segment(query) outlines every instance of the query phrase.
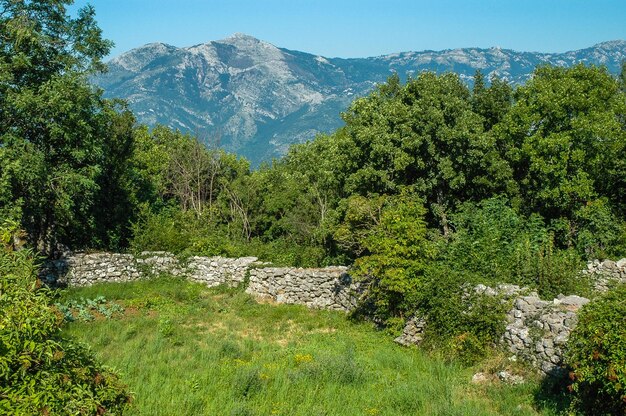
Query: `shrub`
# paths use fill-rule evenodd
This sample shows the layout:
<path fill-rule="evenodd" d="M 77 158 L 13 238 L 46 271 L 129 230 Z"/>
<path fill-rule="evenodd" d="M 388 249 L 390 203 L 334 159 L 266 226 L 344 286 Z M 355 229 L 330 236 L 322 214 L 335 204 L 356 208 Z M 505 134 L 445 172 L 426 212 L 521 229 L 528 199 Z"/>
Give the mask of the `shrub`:
<path fill-rule="evenodd" d="M 480 283 L 491 285 L 501 283 L 511 283 L 536 289 L 541 296 L 553 297 L 559 294 L 584 293 L 586 283 L 579 275 L 584 266 L 580 256 L 572 249 L 560 249 L 555 246 L 553 233 L 546 227 L 542 218 L 536 215 L 525 217 L 516 212 L 505 198 L 497 197 L 482 201 L 478 204 L 468 203 L 464 204 L 459 212 L 452 216 L 452 222 L 456 231 L 448 241 L 444 240 L 441 257 L 446 266 L 456 271 L 480 276 Z"/>
<path fill-rule="evenodd" d="M 235 257 L 254 256 L 277 265 L 301 267 L 315 267 L 323 265 L 334 264 L 334 259 L 327 258 L 324 249 L 320 247 L 300 244 L 284 237 L 280 237 L 267 241 L 259 237 L 253 237 L 248 240 L 229 231 L 228 224 L 221 223 L 215 218 L 211 218 L 208 211 L 204 212 L 202 216 L 198 217 L 193 213 L 180 210 L 174 207 L 167 207 L 158 212 L 152 212 L 145 206 L 139 220 L 133 227 L 134 237 L 131 242 L 131 248 L 134 252 L 151 251 L 168 251 L 181 256 L 216 256 Z"/>
<path fill-rule="evenodd" d="M 597 415 L 605 414 L 618 415 L 626 415 L 626 285 L 621 285 L 585 306 L 579 314 L 579 323 L 572 333 L 568 345 L 566 360 L 572 370 L 570 374 L 572 381 L 571 389 L 575 396 L 573 406 L 585 413 Z"/>
<path fill-rule="evenodd" d="M 473 291 L 474 285 L 479 282 L 479 277 L 468 273 L 462 273 L 447 269 L 441 266 L 433 266 L 428 273 L 429 283 L 424 287 L 419 304 L 428 322 L 426 344 L 433 348 L 442 348 L 447 355 L 457 357 L 467 363 L 471 363 L 485 356 L 489 350 L 495 346 L 504 330 L 505 326 L 505 315 L 511 304 L 500 297 L 477 293 Z"/>
<path fill-rule="evenodd" d="M 374 316 L 383 321 L 387 321 L 411 311 L 415 304 L 421 286 L 424 282 L 423 277 L 425 266 L 432 257 L 432 251 L 430 243 L 426 237 L 427 231 L 425 219 L 426 210 L 421 201 L 414 193 L 405 192 L 396 196 L 383 196 L 366 198 L 357 196 L 350 199 L 343 225 L 336 232 L 335 237 L 345 245 L 351 244 L 364 254 L 355 261 L 352 274 L 356 279 L 367 282 L 365 301 L 374 305 L 375 309 Z"/>
<path fill-rule="evenodd" d="M 615 214 L 606 199 L 597 199 L 599 200 L 589 201 L 575 213 L 574 221 L 578 224 L 580 229 L 577 234 L 575 243 L 578 251 L 585 254 L 587 258 L 592 259 L 616 257 L 619 258 L 626 254 L 626 223 Z"/>
<path fill-rule="evenodd" d="M 130 400 L 130 396 L 115 374 L 99 365 L 87 349 L 60 336 L 60 326 L 64 319 L 63 313 L 50 306 L 49 290 L 39 287 L 32 254 L 25 250 L 16 252 L 0 247 L 0 414 L 31 415 L 39 414 L 54 415 L 79 414 L 84 415 L 121 414 Z"/>

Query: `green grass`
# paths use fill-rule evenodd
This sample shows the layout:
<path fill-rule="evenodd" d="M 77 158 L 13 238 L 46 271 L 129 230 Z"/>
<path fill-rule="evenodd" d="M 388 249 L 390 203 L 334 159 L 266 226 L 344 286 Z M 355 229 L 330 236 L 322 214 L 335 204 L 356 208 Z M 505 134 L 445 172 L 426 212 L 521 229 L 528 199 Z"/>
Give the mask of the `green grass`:
<path fill-rule="evenodd" d="M 521 415 L 554 414 L 548 407 L 538 405 L 539 384 L 532 381 L 519 386 L 508 386 L 495 381 L 486 385 L 474 385 L 469 381 L 477 368 L 467 368 L 424 353 L 415 348 L 404 348 L 394 344 L 389 337 L 367 324 L 350 322 L 343 313 L 309 310 L 302 306 L 260 304 L 241 291 L 220 288 L 208 289 L 200 285 L 173 279 L 162 278 L 127 284 L 108 284 L 62 292 L 60 301 L 101 296 L 125 306 L 125 313 L 112 319 L 97 318 L 90 322 L 73 322 L 65 327 L 66 334 L 91 346 L 103 362 L 119 371 L 134 393 L 132 415 L 392 415 Z"/>

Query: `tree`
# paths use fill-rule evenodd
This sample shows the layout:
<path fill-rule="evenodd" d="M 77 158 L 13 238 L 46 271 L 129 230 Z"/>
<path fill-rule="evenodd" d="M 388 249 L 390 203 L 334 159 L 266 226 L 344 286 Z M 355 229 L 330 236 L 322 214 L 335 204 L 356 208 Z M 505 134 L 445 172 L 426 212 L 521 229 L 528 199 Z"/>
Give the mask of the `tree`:
<path fill-rule="evenodd" d="M 502 122 L 494 130 L 514 170 L 514 174 L 523 202 L 519 205 L 528 213 L 539 213 L 561 231 L 561 242 L 572 246 L 580 227 L 574 219 L 578 210 L 602 197 L 608 198 L 613 207 L 624 213 L 624 160 L 626 156 L 626 97 L 620 90 L 619 83 L 603 68 L 578 65 L 572 68 L 539 67 L 528 84 L 517 89 L 515 103 Z"/>
<path fill-rule="evenodd" d="M 484 120 L 483 124 L 485 131 L 489 131 L 498 123 L 502 120 L 512 105 L 513 91 L 510 85 L 505 81 L 493 75 L 490 80 L 490 86 L 486 88 L 484 80 L 484 75 L 478 70 L 475 75 L 474 80 L 474 85 L 472 93 L 472 107 L 474 112 L 482 116 Z"/>
<path fill-rule="evenodd" d="M 125 102 L 118 100 L 105 102 L 103 110 L 106 114 L 105 118 L 104 129 L 100 134 L 107 139 L 103 143 L 100 173 L 97 181 L 98 191 L 93 207 L 95 226 L 94 233 L 88 244 L 99 248 L 118 249 L 126 246 L 131 237 L 130 224 L 137 218 L 137 205 L 142 202 L 141 183 L 133 168 L 133 157 L 136 151 L 135 136 L 135 117 L 128 109 Z"/>
<path fill-rule="evenodd" d="M 344 222 L 337 230 L 336 237 L 339 241 L 361 255 L 354 263 L 352 275 L 366 284 L 365 299 L 375 305 L 375 315 L 384 320 L 392 319 L 412 312 L 418 298 L 419 290 L 424 283 L 424 271 L 429 259 L 433 258 L 432 247 L 426 237 L 425 209 L 419 197 L 405 189 L 397 196 L 371 196 L 367 198 L 356 195 L 347 199 L 347 210 Z"/>
<path fill-rule="evenodd" d="M 98 196 L 110 112 L 106 110 L 106 104 L 86 80 L 87 75 L 104 68 L 101 59 L 107 55 L 112 44 L 102 38 L 94 18 L 94 9 L 89 6 L 80 10 L 76 18 L 69 16 L 66 7 L 71 0 L 26 1 L 2 0 L 0 4 L 0 167 L 0 212 L 4 215 L 18 215 L 31 240 L 44 252 L 51 252 L 58 241 L 73 244 L 86 244 L 86 238 L 97 225 L 92 211 Z"/>
<path fill-rule="evenodd" d="M 384 194 L 395 193 L 403 186 L 412 186 L 425 200 L 426 205 L 430 210 L 430 221 L 448 234 L 448 216 L 459 202 L 469 199 L 479 200 L 496 192 L 506 189 L 510 178 L 510 171 L 495 145 L 495 138 L 484 133 L 483 119 L 473 111 L 470 92 L 455 74 L 438 75 L 425 72 L 401 87 L 394 78 L 366 98 L 357 99 L 344 116 L 346 127 L 334 134 L 339 153 L 350 156 L 350 160 L 340 167 L 346 174 L 344 193 L 365 195 L 369 192 Z"/>
<path fill-rule="evenodd" d="M 0 60 L 3 76 L 3 88 L 18 89 L 24 87 L 35 87 L 43 84 L 55 76 L 64 73 L 83 73 L 104 70 L 102 59 L 108 54 L 113 43 L 102 38 L 102 33 L 95 20 L 95 9 L 90 5 L 79 10 L 77 18 L 72 18 L 65 7 L 72 4 L 74 0 L 0 0 L 0 28 L 1 37 Z"/>

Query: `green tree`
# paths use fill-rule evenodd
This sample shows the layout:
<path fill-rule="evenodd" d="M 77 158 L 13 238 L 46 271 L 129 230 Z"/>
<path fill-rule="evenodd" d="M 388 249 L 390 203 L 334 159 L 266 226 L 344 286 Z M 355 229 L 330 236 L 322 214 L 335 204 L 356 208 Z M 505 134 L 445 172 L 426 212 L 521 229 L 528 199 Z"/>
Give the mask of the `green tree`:
<path fill-rule="evenodd" d="M 404 191 L 395 196 L 374 196 L 367 198 L 356 195 L 347 200 L 347 210 L 344 223 L 336 232 L 336 238 L 345 244 L 351 244 L 354 250 L 362 255 L 354 263 L 352 274 L 366 284 L 365 299 L 375 305 L 374 315 L 384 320 L 402 317 L 407 313 L 412 313 L 417 301 L 420 288 L 424 285 L 424 271 L 427 263 L 433 256 L 432 246 L 426 237 L 427 230 L 424 218 L 426 211 L 420 199 L 412 192 Z"/>
<path fill-rule="evenodd" d="M 512 166 L 522 200 L 522 206 L 527 213 L 538 213 L 553 223 L 560 232 L 560 242 L 573 246 L 580 225 L 573 221 L 576 212 L 587 204 L 601 197 L 606 197 L 623 214 L 624 178 L 624 159 L 626 155 L 626 131 L 625 127 L 626 97 L 620 90 L 618 82 L 603 68 L 579 65 L 572 68 L 539 67 L 528 84 L 517 89 L 515 104 L 502 122 L 494 130 Z"/>
<path fill-rule="evenodd" d="M 490 80 L 490 86 L 486 87 L 483 74 L 478 70 L 474 77 L 474 84 L 472 92 L 472 107 L 475 112 L 483 117 L 484 130 L 489 131 L 498 123 L 502 120 L 512 105 L 513 94 L 513 90 L 507 82 L 493 75 Z"/>
<path fill-rule="evenodd" d="M 510 180 L 510 170 L 500 154 L 493 137 L 484 133 L 483 118 L 472 110 L 471 93 L 455 74 L 446 74 L 439 76 L 433 73 L 422 73 L 417 78 L 409 80 L 405 86 L 399 86 L 397 78 L 392 78 L 368 97 L 356 100 L 344 116 L 347 126 L 335 134 L 339 152 L 351 156 L 351 160 L 340 168 L 346 170 L 345 190 L 347 194 L 357 193 L 364 195 L 369 192 L 384 193 L 396 193 L 400 187 L 410 185 L 425 198 L 426 206 L 430 209 L 431 221 L 441 227 L 445 234 L 449 232 L 448 217 L 459 202 L 470 199 L 479 200 L 496 192 L 506 189 Z"/>
<path fill-rule="evenodd" d="M 103 141 L 101 167 L 97 182 L 98 191 L 93 206 L 93 214 L 96 226 L 95 231 L 90 241 L 85 243 L 95 247 L 113 249 L 117 250 L 128 245 L 128 241 L 131 237 L 131 224 L 136 218 L 139 203 L 143 201 L 139 190 L 141 183 L 133 168 L 133 158 L 136 151 L 135 138 L 135 117 L 127 108 L 125 103 L 121 101 L 106 102 L 103 110 L 106 114 L 101 135 L 107 139 Z"/>
<path fill-rule="evenodd" d="M 103 68 L 101 60 L 109 51 L 111 43 L 102 39 L 94 18 L 94 9 L 89 6 L 80 10 L 74 19 L 68 13 L 66 7 L 72 1 L 27 1 L 1 0 L 0 5 L 0 166 L 0 211 L 5 215 L 19 215 L 31 239 L 43 251 L 50 252 L 59 240 L 72 244 L 85 244 L 87 238 L 97 226 L 93 213 L 94 203 L 98 198 L 109 116 L 105 103 L 87 81 L 87 75 Z"/>

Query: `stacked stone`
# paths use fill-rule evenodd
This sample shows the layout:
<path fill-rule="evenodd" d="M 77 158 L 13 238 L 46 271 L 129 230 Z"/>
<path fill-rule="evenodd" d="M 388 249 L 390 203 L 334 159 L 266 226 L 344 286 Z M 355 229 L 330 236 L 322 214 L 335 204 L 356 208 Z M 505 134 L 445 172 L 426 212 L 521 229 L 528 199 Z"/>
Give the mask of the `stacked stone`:
<path fill-rule="evenodd" d="M 617 284 L 626 283 L 626 257 L 618 261 L 606 260 L 601 262 L 598 260 L 590 261 L 587 265 L 587 270 L 583 271 L 583 273 L 591 276 L 594 282 L 594 290 L 601 292 L 605 292 Z"/>
<path fill-rule="evenodd" d="M 132 281 L 143 277 L 138 269 L 135 257 L 129 254 L 107 253 L 78 253 L 66 258 L 55 262 L 57 268 L 60 272 L 65 271 L 61 282 L 71 286 L 89 286 L 97 283 L 110 282 L 123 282 Z"/>
<path fill-rule="evenodd" d="M 525 287 L 521 287 L 517 285 L 509 284 L 499 284 L 494 288 L 481 284 L 479 284 L 473 287 L 473 291 L 477 294 L 483 294 L 489 296 L 500 296 L 505 301 L 519 296 L 525 293 L 527 293 L 530 291 Z"/>
<path fill-rule="evenodd" d="M 590 300 L 575 295 L 565 296 L 561 295 L 552 301 L 545 301 L 534 295 L 520 297 L 514 302 L 514 306 L 507 314 L 508 325 L 502 338 L 504 345 L 515 355 L 524 359 L 539 368 L 543 373 L 555 375 L 562 371 L 563 350 L 571 332 L 578 322 L 577 311 Z"/>
<path fill-rule="evenodd" d="M 353 283 L 347 272 L 347 267 L 336 266 L 317 269 L 289 268 L 259 268 L 250 270 L 250 281 L 246 292 L 253 295 L 280 303 L 302 304 L 312 308 L 346 311 L 353 309 L 357 305 L 358 295 L 358 285 Z"/>
<path fill-rule="evenodd" d="M 403 334 L 393 340 L 402 345 L 406 346 L 417 345 L 421 343 L 423 339 L 426 326 L 426 321 L 424 317 L 420 315 L 415 315 L 407 321 L 402 333 Z"/>
<path fill-rule="evenodd" d="M 216 286 L 225 283 L 235 287 L 244 281 L 249 267 L 257 261 L 256 257 L 246 257 L 237 259 L 218 257 L 193 257 L 185 264 L 179 261 L 171 252 L 143 252 L 137 257 L 130 254 L 104 253 L 95 253 L 91 254 L 81 253 L 70 254 L 61 259 L 49 262 L 42 269 L 41 278 L 50 284 L 57 284 L 72 286 L 88 286 L 94 284 L 106 282 L 124 282 L 166 274 L 183 277 L 212 286 Z"/>
<path fill-rule="evenodd" d="M 233 288 L 244 282 L 248 271 L 251 265 L 256 264 L 258 259 L 255 257 L 231 258 L 217 257 L 202 257 L 196 256 L 190 258 L 185 273 L 187 278 L 193 281 L 204 283 L 210 287 L 217 286 L 221 284 L 227 284 Z"/>
<path fill-rule="evenodd" d="M 157 276 L 163 274 L 170 274 L 176 276 L 186 273 L 178 259 L 174 254 L 164 251 L 143 251 L 136 260 L 138 264 L 142 265 L 146 275 Z"/>

